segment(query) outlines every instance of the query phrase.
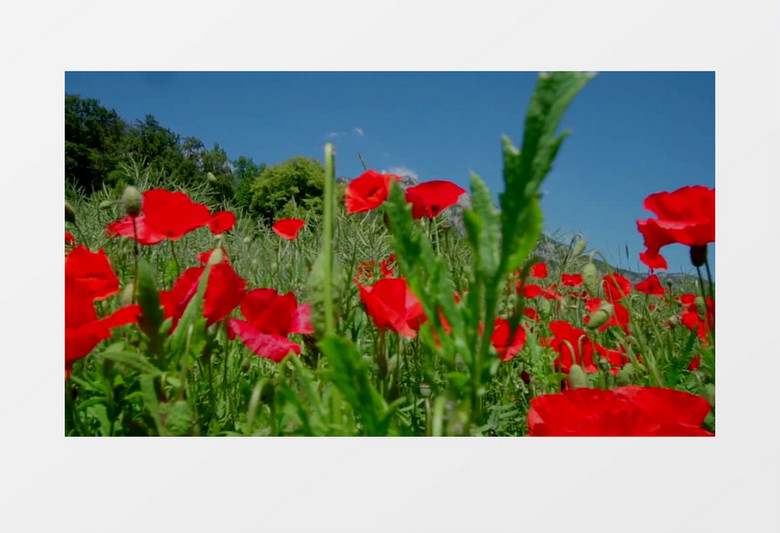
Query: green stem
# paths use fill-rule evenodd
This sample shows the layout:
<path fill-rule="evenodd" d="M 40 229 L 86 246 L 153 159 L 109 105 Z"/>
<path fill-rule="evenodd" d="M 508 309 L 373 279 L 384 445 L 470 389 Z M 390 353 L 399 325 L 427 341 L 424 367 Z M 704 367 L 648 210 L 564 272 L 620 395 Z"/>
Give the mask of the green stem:
<path fill-rule="evenodd" d="M 136 217 L 132 217 L 134 236 L 134 258 L 135 262 L 134 269 L 134 280 L 132 300 L 133 304 L 137 303 L 138 281 L 138 264 L 139 260 L 138 239 L 137 226 L 136 221 Z"/>
<path fill-rule="evenodd" d="M 176 276 L 177 280 L 180 274 L 180 268 L 178 260 L 176 255 L 175 252 L 173 241 L 172 239 L 169 239 L 170 247 L 172 255 L 176 268 Z"/>
<path fill-rule="evenodd" d="M 324 282 L 325 332 L 327 337 L 335 333 L 334 307 L 332 297 L 332 270 L 333 252 L 332 245 L 335 201 L 334 188 L 335 173 L 334 164 L 333 145 L 327 142 L 325 149 L 324 219 L 323 258 Z"/>

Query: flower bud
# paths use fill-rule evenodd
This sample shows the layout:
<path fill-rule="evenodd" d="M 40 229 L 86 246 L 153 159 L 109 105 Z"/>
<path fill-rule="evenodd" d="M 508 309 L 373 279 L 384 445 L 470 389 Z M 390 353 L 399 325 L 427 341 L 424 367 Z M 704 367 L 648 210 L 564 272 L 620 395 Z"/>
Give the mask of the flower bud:
<path fill-rule="evenodd" d="M 109 209 L 115 205 L 116 201 L 114 200 L 109 199 L 102 201 L 99 205 L 99 209 L 104 210 Z"/>
<path fill-rule="evenodd" d="M 596 329 L 606 324 L 614 310 L 614 306 L 607 304 L 607 306 L 603 305 L 597 310 L 591 314 L 588 322 L 586 326 L 589 329 Z"/>
<path fill-rule="evenodd" d="M 587 377 L 581 366 L 575 364 L 570 367 L 569 371 L 568 380 L 571 389 L 588 388 L 589 386 Z"/>
<path fill-rule="evenodd" d="M 700 296 L 697 296 L 694 301 L 695 307 L 700 317 L 704 318 L 706 315 L 707 307 L 704 298 Z"/>
<path fill-rule="evenodd" d="M 219 264 L 223 261 L 224 255 L 223 249 L 220 247 L 216 247 L 212 252 L 208 260 L 208 265 L 215 265 Z"/>
<path fill-rule="evenodd" d="M 208 172 L 207 175 L 207 180 L 211 183 L 215 183 L 217 182 L 217 178 L 216 177 L 212 172 Z"/>
<path fill-rule="evenodd" d="M 538 311 L 541 316 L 545 318 L 549 318 L 552 311 L 552 307 L 550 301 L 546 299 L 542 299 L 539 303 L 538 307 Z"/>
<path fill-rule="evenodd" d="M 76 217 L 75 212 L 73 208 L 68 201 L 65 201 L 65 221 L 68 222 L 75 223 L 76 221 Z"/>
<path fill-rule="evenodd" d="M 243 242 L 246 244 L 247 244 L 251 243 L 252 239 L 250 236 L 247 236 L 243 238 Z"/>
<path fill-rule="evenodd" d="M 420 383 L 420 396 L 428 398 L 431 394 L 430 385 L 426 383 Z"/>
<path fill-rule="evenodd" d="M 668 320 L 668 324 L 672 327 L 680 326 L 681 322 L 679 317 L 675 315 L 676 316 L 671 316 Z"/>
<path fill-rule="evenodd" d="M 706 262 L 707 254 L 707 245 L 706 244 L 702 245 L 694 245 L 690 247 L 690 258 L 693 266 L 698 267 L 702 266 Z"/>
<path fill-rule="evenodd" d="M 582 272 L 583 284 L 591 297 L 597 297 L 599 290 L 599 275 L 596 267 L 591 261 L 583 267 Z"/>
<path fill-rule="evenodd" d="M 580 238 L 575 245 L 572 252 L 572 258 L 577 257 L 584 252 L 586 246 L 586 242 L 584 238 Z"/>
<path fill-rule="evenodd" d="M 121 202 L 127 215 L 132 217 L 136 217 L 141 213 L 142 200 L 142 196 L 139 190 L 133 186 L 127 186 L 124 191 L 121 200 Z"/>
<path fill-rule="evenodd" d="M 125 287 L 122 292 L 120 296 L 120 301 L 122 306 L 126 306 L 133 303 L 134 287 L 134 282 L 129 282 Z"/>

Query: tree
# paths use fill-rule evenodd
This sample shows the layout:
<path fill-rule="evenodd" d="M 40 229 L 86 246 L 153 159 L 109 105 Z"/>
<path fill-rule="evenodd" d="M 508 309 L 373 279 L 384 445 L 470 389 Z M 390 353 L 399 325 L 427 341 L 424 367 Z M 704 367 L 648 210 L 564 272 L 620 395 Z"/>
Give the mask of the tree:
<path fill-rule="evenodd" d="M 317 160 L 300 156 L 296 156 L 282 163 L 264 169 L 251 185 L 252 200 L 250 206 L 250 212 L 269 223 L 279 219 L 302 215 L 295 208 L 313 212 L 316 216 L 322 214 L 322 197 L 324 185 L 324 168 Z"/>
<path fill-rule="evenodd" d="M 152 114 L 147 114 L 143 121 L 137 121 L 135 126 L 130 131 L 125 144 L 125 153 L 145 162 L 149 166 L 156 170 L 160 170 L 169 175 L 177 182 L 186 185 L 191 184 L 195 181 L 197 174 L 197 168 L 183 155 L 180 143 L 180 137 L 167 128 L 162 127 Z M 196 144 L 201 142 L 196 139 Z"/>
<path fill-rule="evenodd" d="M 66 180 L 84 188 L 88 192 L 95 191 L 116 167 L 122 158 L 121 147 L 127 135 L 128 126 L 117 114 L 114 110 L 109 110 L 101 106 L 97 99 L 83 99 L 77 95 L 65 95 L 65 174 Z"/>
<path fill-rule="evenodd" d="M 240 156 L 237 160 L 233 161 L 233 167 L 234 201 L 237 207 L 249 210 L 251 205 L 252 197 L 251 187 L 257 177 L 268 167 L 263 163 L 257 165 L 251 157 Z"/>

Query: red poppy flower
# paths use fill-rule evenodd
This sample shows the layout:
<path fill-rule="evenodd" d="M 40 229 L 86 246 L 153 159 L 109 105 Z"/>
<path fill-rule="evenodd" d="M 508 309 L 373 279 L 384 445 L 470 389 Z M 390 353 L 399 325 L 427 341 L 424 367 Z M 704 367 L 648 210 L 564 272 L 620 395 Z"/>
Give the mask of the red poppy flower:
<path fill-rule="evenodd" d="M 535 284 L 523 284 L 519 281 L 516 286 L 518 294 L 521 290 L 522 291 L 524 298 L 530 299 L 539 296 L 542 292 L 541 287 Z"/>
<path fill-rule="evenodd" d="M 701 426 L 711 407 L 706 399 L 686 392 L 670 389 L 636 386 L 632 385 L 611 390 L 581 388 L 532 398 L 527 420 L 531 436 L 714 436 Z"/>
<path fill-rule="evenodd" d="M 635 289 L 646 294 L 651 295 L 663 296 L 666 292 L 659 279 L 657 275 L 653 274 L 641 282 L 640 282 L 635 285 Z"/>
<path fill-rule="evenodd" d="M 225 263 L 212 265 L 204 296 L 204 316 L 207 320 L 207 326 L 219 321 L 226 317 L 230 312 L 240 304 L 244 296 L 246 283 L 242 278 L 238 276 L 230 265 Z M 160 298 L 166 318 L 173 317 L 173 329 L 177 324 L 187 306 L 197 292 L 200 281 L 206 266 L 188 268 L 184 271 L 176 281 L 170 291 L 160 291 Z"/>
<path fill-rule="evenodd" d="M 612 274 L 604 277 L 603 282 L 604 289 L 608 301 L 615 302 L 630 294 L 631 290 L 631 282 L 619 274 Z"/>
<path fill-rule="evenodd" d="M 119 292 L 119 282 L 103 249 L 95 254 L 83 245 L 79 245 L 68 254 L 65 259 L 65 278 L 78 282 L 80 289 L 85 292 L 90 301 L 97 300 L 103 300 Z"/>
<path fill-rule="evenodd" d="M 147 224 L 156 231 L 173 240 L 177 240 L 187 233 L 208 224 L 214 218 L 209 212 L 208 207 L 203 204 L 193 202 L 183 191 L 171 192 L 161 189 L 147 190 L 143 195 L 142 211 L 146 218 Z"/>
<path fill-rule="evenodd" d="M 66 378 L 71 374 L 73 361 L 85 357 L 98 345 L 101 340 L 111 338 L 112 334 L 111 329 L 123 325 L 136 322 L 141 312 L 139 305 L 131 305 L 121 308 L 108 316 L 98 319 L 94 304 L 95 297 L 105 293 L 105 284 L 95 282 L 96 278 L 80 277 L 65 274 L 65 364 Z"/>
<path fill-rule="evenodd" d="M 402 335 L 413 338 L 420 325 L 425 319 L 422 305 L 409 288 L 404 278 L 386 278 L 378 280 L 372 287 L 365 287 L 359 284 L 361 299 L 366 308 L 367 314 L 372 317 L 375 325 L 378 329 L 390 329 Z"/>
<path fill-rule="evenodd" d="M 220 211 L 213 216 L 209 222 L 210 231 L 216 235 L 232 229 L 235 224 L 236 220 L 235 214 L 229 211 Z"/>
<path fill-rule="evenodd" d="M 555 367 L 565 373 L 569 372 L 570 368 L 573 364 L 577 364 L 582 367 L 585 372 L 594 373 L 598 371 L 593 360 L 594 343 L 587 336 L 584 330 L 575 327 L 565 321 L 550 321 L 549 326 L 554 336 L 554 338 L 550 345 L 559 355 L 554 362 Z"/>
<path fill-rule="evenodd" d="M 562 274 L 562 284 L 565 286 L 578 287 L 582 285 L 583 281 L 581 274 Z"/>
<path fill-rule="evenodd" d="M 310 317 L 310 308 L 308 304 L 298 305 L 295 295 L 291 292 L 282 295 L 272 288 L 260 288 L 248 292 L 241 303 L 241 310 L 246 320 L 230 319 L 230 328 L 256 355 L 279 362 L 292 351 L 296 354 L 300 354 L 300 346 L 288 340 L 287 336 L 292 333 L 310 334 L 314 332 Z"/>
<path fill-rule="evenodd" d="M 443 180 L 435 180 L 426 182 L 420 184 L 406 189 L 405 193 L 407 203 L 411 203 L 413 207 L 412 213 L 414 218 L 417 219 L 424 217 L 433 218 L 445 209 L 457 203 L 460 196 L 467 191 L 451 182 Z"/>
<path fill-rule="evenodd" d="M 675 298 L 682 303 L 684 307 L 681 314 L 681 322 L 691 331 L 695 330 L 697 335 L 702 342 L 703 346 L 707 347 L 707 340 L 706 336 L 712 329 L 712 325 L 714 322 L 714 301 L 710 298 L 706 298 L 706 316 L 702 317 L 696 307 L 696 296 L 692 294 L 685 294 Z"/>
<path fill-rule="evenodd" d="M 658 218 L 637 221 L 638 230 L 643 234 L 646 251 L 640 253 L 640 260 L 653 269 L 667 269 L 666 259 L 658 253 L 661 248 L 674 242 L 690 246 L 700 246 L 715 241 L 715 190 L 702 186 L 685 186 L 671 193 L 663 192 L 652 194 L 645 199 L 644 208 L 656 214 Z"/>
<path fill-rule="evenodd" d="M 369 211 L 383 204 L 388 196 L 392 179 L 400 183 L 400 179 L 397 175 L 391 174 L 382 174 L 370 169 L 360 176 L 351 181 L 347 186 L 346 190 L 345 203 L 348 214 Z"/>
<path fill-rule="evenodd" d="M 493 333 L 491 337 L 491 341 L 501 361 L 510 361 L 521 350 L 525 343 L 526 339 L 526 332 L 523 326 L 518 324 L 517 328 L 510 344 L 509 340 L 510 334 L 510 325 L 508 320 L 503 318 L 497 318 L 495 322 Z"/>
<path fill-rule="evenodd" d="M 557 283 L 552 285 L 541 289 L 541 296 L 548 300 L 563 300 L 563 296 L 557 293 Z"/>
<path fill-rule="evenodd" d="M 74 237 L 71 233 L 66 231 L 65 234 L 65 242 L 66 246 L 75 246 L 76 241 Z"/>
<path fill-rule="evenodd" d="M 108 236 L 124 236 L 135 240 L 137 234 L 137 242 L 143 245 L 152 246 L 166 239 L 166 235 L 158 232 L 152 228 L 147 224 L 145 215 L 141 214 L 135 218 L 135 230 L 133 226 L 133 218 L 128 216 L 107 225 L 106 228 Z"/>
<path fill-rule="evenodd" d="M 272 229 L 276 234 L 285 239 L 290 240 L 296 239 L 298 233 L 305 224 L 305 221 L 300 219 L 293 218 L 291 219 L 281 219 L 273 224 Z"/>
<path fill-rule="evenodd" d="M 548 277 L 548 273 L 547 264 L 543 262 L 535 264 L 531 267 L 532 277 L 539 279 Z"/>
<path fill-rule="evenodd" d="M 391 254 L 387 259 L 383 259 L 380 265 L 382 276 L 386 278 L 391 277 L 395 274 L 396 264 L 396 254 Z"/>
<path fill-rule="evenodd" d="M 529 307 L 530 308 L 525 308 L 524 313 L 525 316 L 529 318 L 538 322 L 540 319 L 538 312 L 534 309 Z"/>

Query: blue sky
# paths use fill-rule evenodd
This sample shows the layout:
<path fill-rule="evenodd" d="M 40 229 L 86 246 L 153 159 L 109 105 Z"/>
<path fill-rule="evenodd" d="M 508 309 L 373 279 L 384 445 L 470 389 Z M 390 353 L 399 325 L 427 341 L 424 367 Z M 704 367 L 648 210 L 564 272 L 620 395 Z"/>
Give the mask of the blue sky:
<path fill-rule="evenodd" d="M 496 196 L 503 190 L 500 137 L 505 133 L 518 145 L 522 142 L 523 117 L 538 74 L 527 72 L 65 72 L 65 92 L 96 99 L 130 123 L 148 114 L 182 137 L 198 137 L 208 148 L 218 142 L 232 160 L 243 155 L 272 166 L 298 154 L 323 160 L 323 144 L 332 141 L 336 150 L 336 175 L 356 178 L 362 171 L 358 150 L 372 169 L 413 174 L 422 180 L 448 179 L 468 189 L 470 170 L 482 176 Z M 598 249 L 614 264 L 644 272 L 637 255 L 644 249 L 635 221 L 653 216 L 641 206 L 645 197 L 654 192 L 674 190 L 685 185 L 715 186 L 715 72 L 601 72 L 577 95 L 561 121 L 561 128 L 571 130 L 542 186 L 545 231 L 567 236 L 580 232 L 586 237 L 589 249 Z M 673 272 L 695 273 L 684 245 L 670 245 L 661 250 Z M 714 268 L 714 245 L 710 245 L 710 261 Z"/>

